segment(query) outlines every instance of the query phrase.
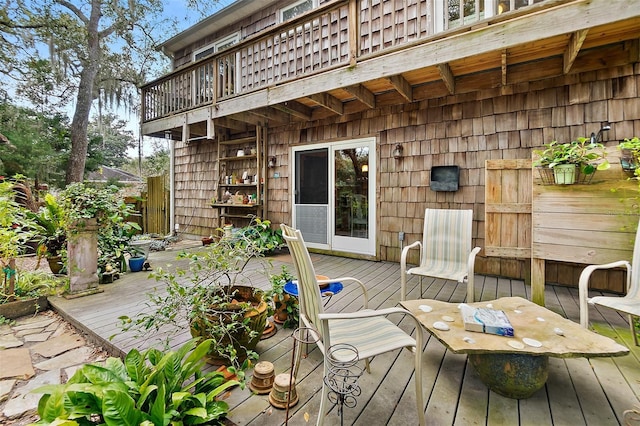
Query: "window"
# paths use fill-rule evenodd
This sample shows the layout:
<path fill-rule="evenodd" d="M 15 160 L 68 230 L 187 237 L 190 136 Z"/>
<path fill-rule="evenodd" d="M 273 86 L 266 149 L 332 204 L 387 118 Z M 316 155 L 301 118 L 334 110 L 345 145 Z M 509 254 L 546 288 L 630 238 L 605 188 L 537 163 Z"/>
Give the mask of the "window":
<path fill-rule="evenodd" d="M 439 0 L 435 2 L 435 32 L 440 32 L 445 30 L 462 26 L 496 15 L 544 1 L 545 0 Z"/>
<path fill-rule="evenodd" d="M 211 55 L 227 48 L 239 42 L 240 37 L 240 33 L 236 32 L 217 40 L 214 42 L 204 47 L 194 51 L 193 56 L 194 61 L 207 57 Z"/>
<path fill-rule="evenodd" d="M 280 12 L 280 22 L 284 22 L 309 11 L 316 7 L 317 7 L 317 0 L 300 0 L 281 9 Z"/>

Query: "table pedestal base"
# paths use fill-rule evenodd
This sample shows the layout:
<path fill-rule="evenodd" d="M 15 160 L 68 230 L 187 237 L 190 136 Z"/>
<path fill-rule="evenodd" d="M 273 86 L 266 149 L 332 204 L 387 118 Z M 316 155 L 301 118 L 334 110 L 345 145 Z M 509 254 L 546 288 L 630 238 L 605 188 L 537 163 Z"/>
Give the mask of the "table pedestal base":
<path fill-rule="evenodd" d="M 469 354 L 468 358 L 474 368 L 479 375 L 481 380 L 493 391 L 505 397 L 516 399 L 524 399 L 530 397 L 545 384 L 548 376 L 548 357 L 522 354 L 497 353 L 499 354 Z"/>

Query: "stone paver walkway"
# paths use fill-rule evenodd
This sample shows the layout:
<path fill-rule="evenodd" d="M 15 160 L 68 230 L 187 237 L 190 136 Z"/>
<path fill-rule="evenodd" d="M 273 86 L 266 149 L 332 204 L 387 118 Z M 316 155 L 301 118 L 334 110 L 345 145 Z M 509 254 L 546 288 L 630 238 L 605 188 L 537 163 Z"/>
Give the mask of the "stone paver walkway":
<path fill-rule="evenodd" d="M 102 361 L 108 357 L 106 353 L 90 344 L 72 327 L 51 310 L 20 318 L 10 325 L 6 324 L 0 325 L 0 424 L 19 426 L 26 425 L 36 420 L 37 403 L 42 395 L 29 392 L 44 384 L 64 383 L 75 371 L 80 366 L 88 362 Z"/>

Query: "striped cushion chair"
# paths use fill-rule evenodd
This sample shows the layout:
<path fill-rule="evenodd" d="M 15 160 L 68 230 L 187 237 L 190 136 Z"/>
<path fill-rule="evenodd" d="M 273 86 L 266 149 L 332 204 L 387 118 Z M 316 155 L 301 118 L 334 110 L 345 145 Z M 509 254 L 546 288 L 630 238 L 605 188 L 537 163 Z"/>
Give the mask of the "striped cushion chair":
<path fill-rule="evenodd" d="M 420 275 L 420 296 L 422 296 L 422 277 L 426 276 L 461 282 L 467 281 L 467 302 L 474 302 L 474 267 L 476 254 L 480 251 L 480 247 L 472 248 L 472 225 L 473 215 L 472 210 L 427 209 L 425 211 L 423 235 L 423 242 L 418 241 L 403 248 L 401 256 L 401 300 L 406 300 L 406 289 L 407 275 Z M 420 248 L 420 262 L 419 266 L 408 269 L 406 262 L 409 249 Z"/>
<path fill-rule="evenodd" d="M 365 360 L 366 371 L 369 371 L 369 359 L 382 353 L 403 348 L 407 348 L 414 352 L 415 385 L 417 412 L 417 424 L 426 425 L 425 421 L 422 388 L 422 361 L 423 333 L 419 321 L 409 311 L 395 307 L 377 310 L 367 309 L 368 299 L 366 288 L 362 282 L 354 278 L 346 277 L 321 281 L 324 283 L 341 282 L 345 285 L 353 284 L 359 287 L 363 296 L 362 303 L 365 310 L 349 313 L 324 313 L 320 290 L 313 265 L 300 231 L 281 224 L 281 228 L 297 272 L 300 326 L 311 330 L 312 336 L 325 359 L 324 366 L 324 378 L 328 377 L 329 367 L 327 351 L 331 353 L 334 360 L 347 361 L 340 359 L 345 352 L 331 350 L 346 344 L 356 349 L 359 360 Z M 415 324 L 415 339 L 385 317 L 391 314 L 403 314 L 412 319 Z M 316 425 L 322 425 L 326 415 L 329 386 L 323 381 L 321 401 Z M 301 351 L 298 351 L 298 364 Z M 297 367 L 293 373 L 295 378 Z"/>

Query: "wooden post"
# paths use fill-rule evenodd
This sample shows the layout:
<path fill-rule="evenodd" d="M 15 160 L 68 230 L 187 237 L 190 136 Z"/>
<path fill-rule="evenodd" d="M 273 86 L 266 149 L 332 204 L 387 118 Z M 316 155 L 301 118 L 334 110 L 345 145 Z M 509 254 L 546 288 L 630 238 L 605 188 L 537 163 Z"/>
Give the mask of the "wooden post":
<path fill-rule="evenodd" d="M 545 306 L 544 287 L 545 289 L 545 260 L 537 258 L 532 258 L 531 263 L 531 290 L 532 292 L 531 297 L 531 301 L 541 306 Z"/>

